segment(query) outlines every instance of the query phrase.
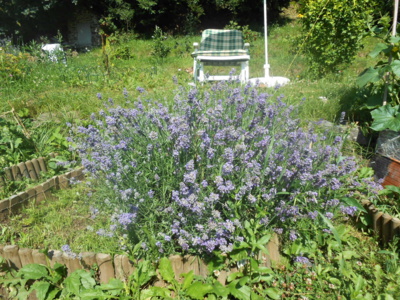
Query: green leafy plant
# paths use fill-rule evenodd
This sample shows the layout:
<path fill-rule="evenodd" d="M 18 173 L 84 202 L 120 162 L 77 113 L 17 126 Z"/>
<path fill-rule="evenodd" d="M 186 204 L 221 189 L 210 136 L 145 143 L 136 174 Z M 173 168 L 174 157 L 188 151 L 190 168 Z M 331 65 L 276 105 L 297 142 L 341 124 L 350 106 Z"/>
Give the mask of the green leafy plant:
<path fill-rule="evenodd" d="M 49 268 L 43 265 L 37 264 L 30 264 L 23 267 L 17 272 L 11 271 L 5 279 L 0 279 L 0 283 L 8 288 L 9 296 L 19 300 L 26 299 L 34 290 L 38 299 L 43 300 L 57 299 L 57 297 L 62 293 L 62 282 L 66 276 L 67 273 L 66 266 L 56 263 L 53 268 Z"/>
<path fill-rule="evenodd" d="M 233 29 L 241 31 L 243 35 L 244 42 L 249 43 L 252 47 L 252 43 L 253 43 L 258 39 L 260 38 L 260 33 L 252 30 L 249 27 L 249 25 L 240 26 L 237 22 L 231 20 L 224 28 L 227 29 Z"/>
<path fill-rule="evenodd" d="M 309 67 L 311 74 L 318 77 L 337 72 L 352 62 L 355 56 L 362 45 L 361 40 L 366 35 L 366 31 L 376 7 L 379 7 L 379 1 L 373 0 L 362 1 L 342 0 L 301 0 L 299 14 L 303 28 L 303 32 L 302 36 L 298 42 L 301 46 L 300 50 L 304 52 L 308 58 Z"/>
<path fill-rule="evenodd" d="M 4 167 L 14 165 L 26 159 L 35 152 L 34 144 L 27 132 L 25 125 L 21 119 L 12 112 L 15 118 L 15 120 L 3 118 L 0 118 L 0 167 Z"/>
<path fill-rule="evenodd" d="M 156 26 L 154 32 L 152 36 L 153 41 L 151 54 L 156 60 L 160 60 L 161 62 L 168 56 L 172 49 L 172 48 L 167 42 L 168 37 L 167 36 L 162 30 L 160 27 Z"/>
<path fill-rule="evenodd" d="M 357 80 L 358 86 L 364 90 L 366 100 L 363 109 L 372 109 L 371 114 L 373 121 L 370 128 L 376 131 L 381 131 L 387 129 L 396 131 L 400 131 L 400 100 L 399 96 L 400 70 L 400 58 L 399 53 L 400 41 L 400 37 L 396 36 L 392 36 L 388 38 L 384 38 L 382 42 L 378 43 L 373 51 L 369 55 L 374 58 L 383 57 L 378 61 L 374 67 L 369 67 L 360 74 Z"/>

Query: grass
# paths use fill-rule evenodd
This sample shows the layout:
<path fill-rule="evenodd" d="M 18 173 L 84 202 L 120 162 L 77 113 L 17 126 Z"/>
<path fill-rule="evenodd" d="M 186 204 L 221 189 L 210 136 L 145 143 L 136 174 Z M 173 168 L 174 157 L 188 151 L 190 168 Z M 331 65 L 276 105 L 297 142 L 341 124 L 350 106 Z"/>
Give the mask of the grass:
<path fill-rule="evenodd" d="M 0 243 L 4 245 L 8 243 L 17 244 L 21 247 L 36 249 L 59 249 L 66 244 L 70 244 L 73 249 L 79 252 L 89 251 L 98 252 L 115 253 L 118 248 L 118 239 L 112 239 L 95 234 L 100 229 L 109 226 L 109 217 L 99 214 L 95 219 L 91 213 L 90 206 L 85 193 L 85 184 L 80 184 L 69 190 L 63 190 L 54 192 L 54 198 L 48 199 L 38 204 L 31 204 L 23 209 L 21 213 L 10 218 L 0 225 L 1 232 Z"/>
<path fill-rule="evenodd" d="M 3 104 L 0 112 L 10 110 L 8 102 L 17 109 L 29 108 L 31 115 L 36 118 L 47 119 L 61 123 L 88 117 L 91 113 L 100 109 L 103 103 L 96 98 L 96 93 L 103 93 L 105 97 L 120 98 L 125 87 L 129 93 L 135 94 L 138 86 L 145 88 L 151 97 L 166 101 L 171 98 L 176 87 L 171 78 L 175 75 L 184 87 L 193 80 L 191 75 L 193 62 L 191 55 L 193 42 L 200 42 L 200 36 L 180 37 L 169 38 L 165 42 L 171 49 L 169 56 L 162 59 L 151 54 L 154 44 L 152 40 L 138 39 L 134 36 L 125 39 L 124 43 L 112 45 L 109 51 L 111 56 L 124 49 L 129 51 L 130 56 L 127 60 L 114 56 L 111 60 L 109 77 L 104 67 L 102 49 L 97 49 L 77 55 L 69 55 L 67 65 L 51 63 L 29 63 L 29 70 L 21 81 L 9 80 L 0 85 L 0 94 Z M 349 107 L 355 96 L 354 83 L 357 76 L 364 68 L 371 65 L 373 61 L 365 55 L 374 47 L 374 40 L 365 40 L 364 50 L 356 57 L 354 62 L 350 67 L 339 74 L 332 74 L 320 80 L 312 80 L 308 78 L 306 61 L 301 52 L 302 44 L 297 43 L 301 32 L 300 25 L 292 14 L 286 25 L 269 27 L 268 50 L 271 76 L 286 76 L 292 81 L 289 85 L 281 88 L 278 92 L 285 95 L 288 102 L 294 103 L 306 97 L 306 107 L 303 118 L 313 120 L 322 118 L 332 121 L 336 120 L 341 111 Z M 264 49 L 264 38 L 260 38 L 251 43 L 250 78 L 263 77 L 265 60 Z M 328 101 L 321 101 L 320 97 L 324 97 Z"/>

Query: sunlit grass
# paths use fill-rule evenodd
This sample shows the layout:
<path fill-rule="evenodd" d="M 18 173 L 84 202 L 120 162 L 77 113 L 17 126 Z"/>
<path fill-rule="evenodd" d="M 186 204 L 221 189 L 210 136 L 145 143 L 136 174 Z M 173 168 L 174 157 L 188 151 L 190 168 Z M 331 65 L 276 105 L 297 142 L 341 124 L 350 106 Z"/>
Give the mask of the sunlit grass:
<path fill-rule="evenodd" d="M 90 251 L 97 252 L 107 251 L 107 253 L 114 253 L 118 248 L 118 238 L 114 239 L 107 237 L 102 237 L 96 233 L 100 228 L 108 229 L 109 223 L 109 218 L 99 213 L 95 218 L 91 213 L 90 205 L 85 194 L 85 189 L 84 184 L 75 186 L 71 189 L 58 191 L 53 194 L 55 198 L 48 199 L 38 204 L 31 204 L 23 209 L 21 213 L 0 224 L 0 232 L 2 232 L 0 239 L 0 244 L 5 244 L 10 242 L 18 244 L 20 248 L 47 249 L 59 250 L 63 245 L 68 244 L 78 252 Z"/>

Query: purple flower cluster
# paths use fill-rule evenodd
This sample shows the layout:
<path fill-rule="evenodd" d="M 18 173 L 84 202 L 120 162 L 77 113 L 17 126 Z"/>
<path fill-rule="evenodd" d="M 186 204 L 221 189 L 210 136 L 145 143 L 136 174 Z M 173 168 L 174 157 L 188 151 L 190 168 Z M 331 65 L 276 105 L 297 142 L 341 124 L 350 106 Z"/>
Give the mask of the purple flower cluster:
<path fill-rule="evenodd" d="M 100 111 L 98 115 L 92 115 L 92 123 L 86 127 L 72 128 L 72 140 L 86 170 L 100 192 L 97 198 L 105 204 L 105 194 L 110 204 L 105 207 L 118 209 L 119 213 L 113 220 L 126 230 L 132 231 L 137 240 L 132 242 L 145 241 L 146 245 L 152 245 L 153 235 L 157 240 L 153 243 L 160 253 L 170 247 L 193 252 L 231 251 L 234 243 L 243 239 L 241 233 L 244 221 L 260 216 L 259 223 L 278 226 L 278 232 L 287 232 L 290 239 L 295 240 L 299 234 L 295 229 L 295 223 L 301 220 L 317 220 L 319 211 L 329 218 L 339 211 L 348 215 L 355 214 L 355 209 L 338 202 L 340 191 L 352 182 L 347 179 L 357 167 L 353 158 L 341 156 L 342 138 L 318 132 L 317 124 L 302 128 L 298 119 L 294 118 L 296 108 L 283 103 L 281 95 L 276 100 L 248 85 L 240 89 L 227 82 L 219 82 L 208 92 L 200 93 L 196 88 L 187 92 L 182 88 L 175 97 L 172 109 L 160 103 L 136 101 L 131 108 L 125 108 L 108 103 L 105 111 Z"/>
<path fill-rule="evenodd" d="M 67 244 L 66 244 L 62 246 L 61 249 L 67 256 L 72 258 L 76 258 L 80 259 L 81 257 L 81 255 L 73 252 L 69 245 Z"/>

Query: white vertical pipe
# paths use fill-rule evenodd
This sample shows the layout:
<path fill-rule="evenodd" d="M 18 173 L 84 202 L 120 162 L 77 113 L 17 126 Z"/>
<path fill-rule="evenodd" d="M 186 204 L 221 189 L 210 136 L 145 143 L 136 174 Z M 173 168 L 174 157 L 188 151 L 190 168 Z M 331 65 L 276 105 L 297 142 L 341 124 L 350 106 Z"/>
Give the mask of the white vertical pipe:
<path fill-rule="evenodd" d="M 395 36 L 397 32 L 396 33 L 397 28 L 398 12 L 399 0 L 394 0 L 394 6 L 393 21 L 392 32 L 392 36 Z"/>
<path fill-rule="evenodd" d="M 264 67 L 265 73 L 265 78 L 269 78 L 269 68 L 270 68 L 268 60 L 268 51 L 267 28 L 267 9 L 266 0 L 264 0 L 264 29 L 265 47 L 265 63 Z"/>

